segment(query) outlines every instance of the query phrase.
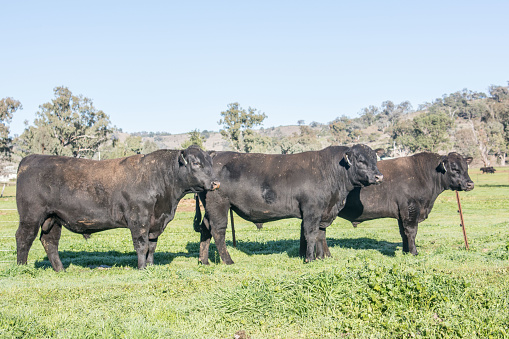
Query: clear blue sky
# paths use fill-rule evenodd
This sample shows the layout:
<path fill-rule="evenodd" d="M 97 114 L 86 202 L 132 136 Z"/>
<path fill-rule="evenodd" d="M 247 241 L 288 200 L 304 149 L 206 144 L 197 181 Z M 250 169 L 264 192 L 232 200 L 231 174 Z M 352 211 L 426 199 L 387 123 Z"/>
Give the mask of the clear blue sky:
<path fill-rule="evenodd" d="M 239 102 L 242 107 L 254 107 L 268 114 L 263 127 L 295 124 L 300 120 L 326 123 L 341 115 L 356 117 L 361 108 L 391 100 L 397 104 L 408 99 L 415 108 L 420 104 L 464 88 L 486 92 L 489 85 L 506 85 L 509 78 L 509 1 L 268 1 L 2 1 L 0 25 L 0 98 L 12 97 L 22 102 L 24 109 L 15 113 L 10 134 L 19 134 L 24 130 L 23 120 L 33 121 L 40 105 L 53 99 L 53 87 L 65 85 L 74 93 L 91 98 L 95 106 L 109 115 L 113 124 L 127 132 L 145 131 L 188 132 L 192 130 L 219 130 L 220 113 L 232 102 Z"/>

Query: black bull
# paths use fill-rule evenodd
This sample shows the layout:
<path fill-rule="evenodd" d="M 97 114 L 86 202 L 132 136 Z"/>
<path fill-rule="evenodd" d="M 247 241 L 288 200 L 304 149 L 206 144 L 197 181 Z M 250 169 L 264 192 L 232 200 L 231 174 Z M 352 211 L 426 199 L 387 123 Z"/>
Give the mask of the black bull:
<path fill-rule="evenodd" d="M 231 152 L 219 152 L 214 156 L 213 173 L 222 183 L 220 190 L 199 193 L 205 209 L 205 215 L 200 228 L 199 222 L 200 216 L 195 219 L 195 228 L 201 231 L 200 258 L 201 264 L 208 264 L 208 254 L 211 237 L 213 237 L 220 256 L 224 263 L 229 264 L 233 263 L 226 248 L 225 239 L 228 211 L 231 207 L 242 218 L 257 223 L 261 223 L 288 218 L 302 218 L 302 233 L 307 242 L 305 255 L 306 261 L 315 260 L 315 242 L 319 233 L 319 227 L 326 227 L 336 218 L 338 213 L 343 208 L 347 194 L 356 187 L 379 183 L 383 177 L 377 168 L 377 155 L 372 149 L 364 145 L 356 145 L 352 147 L 332 146 L 321 150 L 288 155 L 260 154 L 247 154 Z M 316 257 L 323 258 L 323 253 L 317 252 Z"/>
<path fill-rule="evenodd" d="M 403 245 L 403 251 L 418 255 L 415 242 L 419 223 L 427 219 L 439 194 L 446 190 L 471 191 L 475 186 L 468 174 L 468 166 L 473 158 L 464 158 L 457 153 L 452 152 L 445 156 L 424 152 L 412 156 L 380 161 L 376 164 L 385 177 L 381 185 L 376 185 L 354 189 L 349 194 L 344 208 L 339 212 L 338 216 L 352 222 L 354 226 L 364 221 L 382 218 L 393 218 L 398 220 L 399 229 Z M 317 247 L 326 256 L 330 256 L 325 237 L 325 229 L 321 229 Z M 301 236 L 301 253 L 306 247 L 306 239 Z"/>
<path fill-rule="evenodd" d="M 190 147 L 182 151 L 161 150 L 145 155 L 137 155 L 125 158 L 99 161 L 58 156 L 38 155 L 30 155 L 22 160 L 18 169 L 16 201 L 20 220 L 16 236 L 18 264 L 26 264 L 29 250 L 40 229 L 40 239 L 54 270 L 59 271 L 64 269 L 58 254 L 58 247 L 62 226 L 74 232 L 85 235 L 104 230 L 115 228 L 126 228 L 130 229 L 140 269 L 153 262 L 158 237 L 173 218 L 179 201 L 185 194 L 216 188 L 220 185 L 211 177 L 212 162 L 209 154 L 196 147 Z"/>

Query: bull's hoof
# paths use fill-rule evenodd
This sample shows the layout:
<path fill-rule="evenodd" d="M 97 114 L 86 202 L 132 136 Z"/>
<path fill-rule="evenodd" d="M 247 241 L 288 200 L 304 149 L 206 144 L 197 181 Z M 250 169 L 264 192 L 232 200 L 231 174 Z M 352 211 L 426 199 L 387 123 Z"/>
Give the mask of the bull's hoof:
<path fill-rule="evenodd" d="M 224 264 L 229 265 L 235 264 L 234 263 L 234 261 L 230 259 L 228 260 L 223 260 Z"/>
<path fill-rule="evenodd" d="M 202 265 L 209 265 L 209 261 L 208 260 L 204 261 L 200 260 L 197 262 Z"/>

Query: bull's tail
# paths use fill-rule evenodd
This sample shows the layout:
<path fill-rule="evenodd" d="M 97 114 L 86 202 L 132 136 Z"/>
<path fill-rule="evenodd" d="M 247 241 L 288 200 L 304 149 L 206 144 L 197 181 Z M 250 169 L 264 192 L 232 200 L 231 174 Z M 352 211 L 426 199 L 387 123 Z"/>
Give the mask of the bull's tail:
<path fill-rule="evenodd" d="M 196 233 L 197 232 L 201 232 L 202 214 L 201 215 L 200 202 L 199 195 L 197 194 L 195 194 L 196 207 L 194 220 L 193 221 L 193 227 Z"/>

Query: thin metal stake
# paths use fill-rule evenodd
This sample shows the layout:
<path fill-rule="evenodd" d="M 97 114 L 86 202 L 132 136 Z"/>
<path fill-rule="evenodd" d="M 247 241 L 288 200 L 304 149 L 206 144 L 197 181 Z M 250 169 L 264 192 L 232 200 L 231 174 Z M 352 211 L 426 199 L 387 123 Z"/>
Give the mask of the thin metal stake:
<path fill-rule="evenodd" d="M 469 247 L 466 233 L 464 220 L 461 206 L 460 199 L 458 191 L 456 191 L 456 196 L 458 204 L 458 211 L 460 214 L 461 224 L 463 232 L 466 249 L 469 250 Z"/>
<path fill-rule="evenodd" d="M 234 220 L 233 211 L 230 207 L 230 215 L 232 230 L 233 247 L 237 248 L 236 247 L 236 241 L 234 225 Z"/>

